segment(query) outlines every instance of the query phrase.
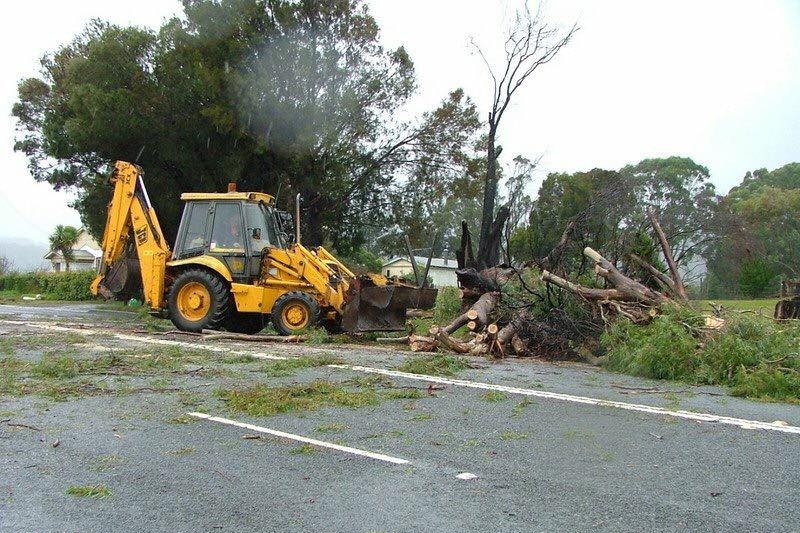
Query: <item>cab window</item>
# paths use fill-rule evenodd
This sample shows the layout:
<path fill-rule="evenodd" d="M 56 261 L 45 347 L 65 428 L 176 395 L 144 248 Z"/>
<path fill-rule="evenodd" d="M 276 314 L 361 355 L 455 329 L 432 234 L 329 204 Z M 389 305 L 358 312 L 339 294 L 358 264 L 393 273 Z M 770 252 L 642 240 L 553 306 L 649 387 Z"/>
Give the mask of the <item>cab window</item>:
<path fill-rule="evenodd" d="M 245 214 L 247 225 L 247 231 L 251 244 L 252 254 L 261 254 L 262 250 L 268 246 L 274 244 L 271 240 L 271 236 L 262 206 L 254 203 L 247 203 L 245 206 Z"/>
<path fill-rule="evenodd" d="M 210 246 L 210 250 L 221 249 L 229 249 L 244 250 L 244 231 L 240 209 L 238 203 L 217 203 L 215 209 L 214 221 Z"/>
<path fill-rule="evenodd" d="M 191 203 L 186 206 L 187 212 L 187 222 L 185 236 L 184 236 L 182 249 L 185 251 L 196 249 L 202 249 L 206 247 L 206 231 L 208 219 L 209 202 L 198 202 L 196 203 Z"/>

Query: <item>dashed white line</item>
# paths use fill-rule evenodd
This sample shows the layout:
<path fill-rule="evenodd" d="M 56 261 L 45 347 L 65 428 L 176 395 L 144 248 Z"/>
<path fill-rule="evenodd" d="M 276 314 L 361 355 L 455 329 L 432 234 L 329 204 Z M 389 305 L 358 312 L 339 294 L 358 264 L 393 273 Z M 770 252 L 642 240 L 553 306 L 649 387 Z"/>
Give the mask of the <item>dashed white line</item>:
<path fill-rule="evenodd" d="M 327 367 L 428 382 L 476 389 L 496 391 L 575 403 L 608 407 L 655 415 L 666 416 L 702 422 L 710 422 L 734 426 L 744 429 L 757 429 L 792 434 L 800 434 L 800 427 L 788 425 L 784 422 L 766 422 L 695 412 L 668 409 L 651 406 L 537 390 L 435 376 L 416 374 L 386 369 L 353 365 L 340 365 L 332 364 Z M 201 349 L 238 355 L 249 355 L 255 358 L 275 360 L 283 360 L 293 358 L 249 351 L 231 350 L 226 348 L 164 339 L 156 339 L 111 333 L 113 337 L 123 340 L 144 343 L 179 346 L 195 349 Z M 108 333 L 100 330 L 70 328 L 48 324 L 3 320 L 3 323 L 23 325 L 47 330 L 75 332 L 90 335 Z"/>
<path fill-rule="evenodd" d="M 368 451 L 310 438 L 302 436 L 229 419 L 196 412 L 189 412 L 188 415 L 207 420 L 254 431 L 300 442 L 323 448 L 331 449 L 384 462 L 401 465 L 410 464 L 410 461 L 403 459 L 383 454 Z"/>

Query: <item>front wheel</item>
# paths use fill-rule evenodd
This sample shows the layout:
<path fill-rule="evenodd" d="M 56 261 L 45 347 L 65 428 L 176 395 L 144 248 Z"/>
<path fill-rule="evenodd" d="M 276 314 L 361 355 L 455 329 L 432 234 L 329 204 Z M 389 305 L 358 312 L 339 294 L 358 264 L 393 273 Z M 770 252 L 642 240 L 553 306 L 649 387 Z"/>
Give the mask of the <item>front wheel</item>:
<path fill-rule="evenodd" d="M 189 269 L 179 274 L 171 286 L 168 297 L 168 304 L 171 321 L 179 330 L 193 332 L 200 332 L 204 329 L 220 329 L 230 315 L 231 296 L 227 284 L 219 277 L 206 270 L 198 269 Z"/>
<path fill-rule="evenodd" d="M 275 329 L 282 335 L 291 335 L 296 334 L 302 330 L 316 325 L 319 317 L 319 306 L 316 301 L 304 292 L 295 291 L 286 293 L 279 297 L 275 303 L 272 310 L 272 319 Z"/>

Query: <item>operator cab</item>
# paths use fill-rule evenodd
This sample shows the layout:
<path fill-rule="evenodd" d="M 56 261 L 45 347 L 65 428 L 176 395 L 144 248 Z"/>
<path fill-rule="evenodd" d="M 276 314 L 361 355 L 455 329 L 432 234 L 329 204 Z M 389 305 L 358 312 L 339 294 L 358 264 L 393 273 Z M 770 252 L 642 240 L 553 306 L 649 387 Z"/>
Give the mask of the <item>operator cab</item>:
<path fill-rule="evenodd" d="M 248 282 L 260 276 L 262 256 L 269 248 L 286 248 L 286 235 L 282 230 L 277 211 L 274 207 L 273 197 L 262 193 L 234 193 L 185 193 L 180 198 L 186 202 L 173 253 L 173 260 L 185 259 L 203 255 L 209 255 L 223 261 L 228 268 L 233 279 L 238 282 Z"/>

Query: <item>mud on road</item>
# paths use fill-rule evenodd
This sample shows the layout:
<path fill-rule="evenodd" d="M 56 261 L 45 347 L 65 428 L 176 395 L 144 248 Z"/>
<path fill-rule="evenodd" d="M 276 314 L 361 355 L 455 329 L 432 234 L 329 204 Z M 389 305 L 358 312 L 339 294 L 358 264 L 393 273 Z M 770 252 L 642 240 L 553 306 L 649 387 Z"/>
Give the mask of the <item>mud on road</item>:
<path fill-rule="evenodd" d="M 635 379 L 579 364 L 513 360 L 498 362 L 428 357 L 369 345 L 282 345 L 214 340 L 154 331 L 159 327 L 135 313 L 90 305 L 0 306 L 0 531 L 450 531 L 640 531 L 645 530 L 788 531 L 800 528 L 796 467 L 800 445 L 800 407 L 760 403 L 730 397 L 721 389 Z"/>

